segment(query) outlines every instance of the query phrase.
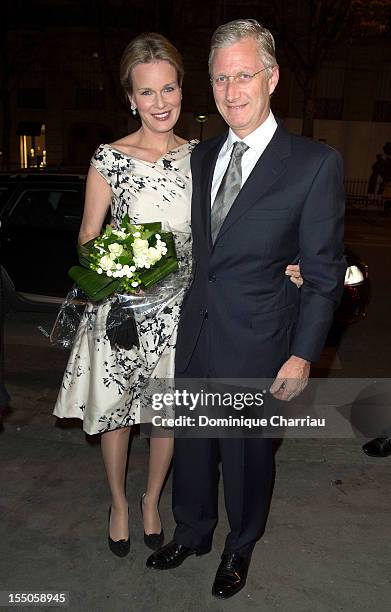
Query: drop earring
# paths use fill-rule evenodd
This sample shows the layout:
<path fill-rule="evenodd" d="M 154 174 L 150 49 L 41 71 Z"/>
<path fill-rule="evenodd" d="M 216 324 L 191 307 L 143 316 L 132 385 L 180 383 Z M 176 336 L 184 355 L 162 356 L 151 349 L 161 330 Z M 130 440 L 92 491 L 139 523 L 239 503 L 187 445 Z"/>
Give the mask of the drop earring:
<path fill-rule="evenodd" d="M 137 108 L 133 106 L 131 106 L 131 110 L 133 117 L 136 117 L 137 112 Z"/>

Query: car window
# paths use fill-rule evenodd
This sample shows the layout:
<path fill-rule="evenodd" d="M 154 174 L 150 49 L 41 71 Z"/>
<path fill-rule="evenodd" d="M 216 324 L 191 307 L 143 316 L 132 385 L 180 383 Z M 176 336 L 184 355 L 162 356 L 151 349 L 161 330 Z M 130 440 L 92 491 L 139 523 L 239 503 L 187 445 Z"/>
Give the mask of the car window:
<path fill-rule="evenodd" d="M 23 192 L 20 196 L 9 215 L 8 226 L 15 227 L 30 227 L 35 228 L 64 230 L 68 229 L 76 231 L 80 225 L 82 213 L 82 196 L 81 192 L 77 190 L 37 189 L 31 189 Z"/>
<path fill-rule="evenodd" d="M 62 192 L 57 208 L 57 211 L 62 215 L 65 227 L 73 230 L 78 231 L 80 227 L 83 210 L 84 201 L 83 192 L 76 190 L 72 191 L 68 190 Z"/>
<path fill-rule="evenodd" d="M 0 211 L 6 203 L 8 199 L 9 192 L 12 190 L 8 187 L 1 186 L 0 189 Z"/>

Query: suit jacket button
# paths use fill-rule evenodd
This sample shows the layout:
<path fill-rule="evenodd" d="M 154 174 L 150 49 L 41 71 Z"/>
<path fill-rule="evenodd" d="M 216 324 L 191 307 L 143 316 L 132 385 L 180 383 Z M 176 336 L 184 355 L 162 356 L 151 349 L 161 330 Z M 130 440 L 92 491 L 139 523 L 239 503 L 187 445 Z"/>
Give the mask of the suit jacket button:
<path fill-rule="evenodd" d="M 215 274 L 210 274 L 209 277 L 209 282 L 211 283 L 216 281 L 216 277 Z"/>

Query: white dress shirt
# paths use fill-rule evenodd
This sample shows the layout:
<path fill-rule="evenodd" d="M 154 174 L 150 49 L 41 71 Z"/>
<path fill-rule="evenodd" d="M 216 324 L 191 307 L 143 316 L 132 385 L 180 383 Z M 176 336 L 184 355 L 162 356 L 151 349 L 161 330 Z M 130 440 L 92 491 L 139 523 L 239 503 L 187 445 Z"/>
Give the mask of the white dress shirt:
<path fill-rule="evenodd" d="M 242 140 L 249 147 L 243 155 L 241 164 L 242 166 L 242 187 L 262 154 L 271 140 L 277 128 L 277 123 L 272 112 L 270 111 L 268 118 L 257 128 Z M 217 192 L 229 163 L 232 152 L 232 148 L 235 142 L 241 140 L 230 127 L 227 139 L 224 144 L 219 153 L 214 172 L 211 193 L 211 205 L 213 206 Z"/>

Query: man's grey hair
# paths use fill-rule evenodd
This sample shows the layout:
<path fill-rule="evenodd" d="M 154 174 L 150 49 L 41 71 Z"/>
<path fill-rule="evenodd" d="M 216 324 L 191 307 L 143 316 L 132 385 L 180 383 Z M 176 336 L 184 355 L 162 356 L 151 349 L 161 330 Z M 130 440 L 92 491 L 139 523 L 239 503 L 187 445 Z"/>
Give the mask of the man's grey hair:
<path fill-rule="evenodd" d="M 222 25 L 217 28 L 212 37 L 209 58 L 209 72 L 212 76 L 212 65 L 214 54 L 216 49 L 226 47 L 236 43 L 246 38 L 253 38 L 256 42 L 259 56 L 270 77 L 270 75 L 273 67 L 277 65 L 275 53 L 275 42 L 273 36 L 269 30 L 265 28 L 257 21 L 253 19 L 238 19 Z"/>

